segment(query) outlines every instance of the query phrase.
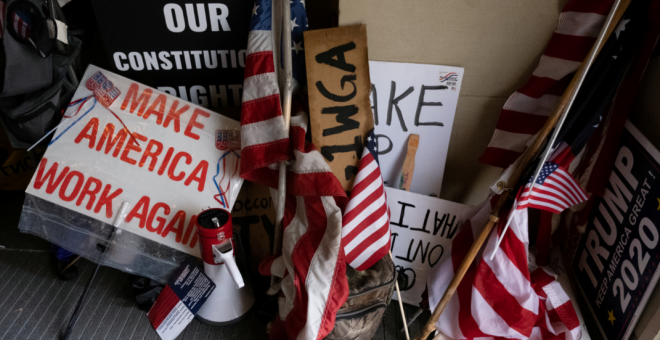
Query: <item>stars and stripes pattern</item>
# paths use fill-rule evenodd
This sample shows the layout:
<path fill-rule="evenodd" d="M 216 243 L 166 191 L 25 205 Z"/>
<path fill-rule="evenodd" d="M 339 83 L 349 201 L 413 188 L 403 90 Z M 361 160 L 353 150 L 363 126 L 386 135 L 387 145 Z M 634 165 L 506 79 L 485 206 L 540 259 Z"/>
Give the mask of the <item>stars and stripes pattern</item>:
<path fill-rule="evenodd" d="M 573 181 L 589 189 L 584 173 L 592 171 L 593 165 L 584 164 L 578 165 L 580 157 L 593 159 L 593 152 L 601 147 L 599 139 L 604 131 L 601 123 L 611 124 L 609 116 L 617 112 L 611 108 L 621 90 L 632 87 L 621 84 L 630 66 L 636 65 L 635 59 L 639 57 L 638 51 L 639 39 L 646 31 L 644 23 L 648 15 L 648 4 L 633 2 L 628 7 L 612 33 L 607 39 L 600 52 L 591 66 L 558 134 L 549 161 L 557 165 L 566 173 L 568 169 L 582 181 Z M 567 204 L 560 204 L 553 207 L 528 205 L 521 206 L 542 209 L 540 216 L 539 231 L 536 242 L 537 253 L 536 261 L 539 265 L 547 263 L 552 242 L 561 243 L 561 236 L 551 237 L 556 221 L 553 223 L 552 215 L 565 208 Z M 564 12 L 592 12 L 604 14 L 601 9 L 593 9 L 601 4 L 589 0 L 573 0 L 568 3 Z M 488 163 L 494 165 L 507 165 L 510 160 L 505 152 L 490 148 L 483 154 L 482 159 L 489 154 L 493 156 Z M 516 167 L 516 163 L 510 165 L 497 182 L 509 183 L 509 178 Z M 578 195 L 564 201 L 570 206 L 582 200 Z M 500 118 L 500 123 L 504 122 L 507 116 L 512 117 L 505 107 Z M 529 124 L 524 115 L 516 118 L 522 124 Z M 531 77 L 527 89 L 533 84 L 538 84 L 538 79 Z M 563 13 L 558 32 L 566 24 Z M 491 144 L 501 135 L 501 131 L 496 131 Z M 499 188 L 495 186 L 490 188 L 495 192 L 500 193 Z M 539 128 L 533 128 L 529 133 L 535 133 Z M 584 152 L 587 144 L 594 145 Z M 514 159 L 518 154 L 507 153 Z M 573 76 L 569 75 L 565 80 L 566 83 Z M 552 50 L 552 40 L 547 50 Z M 509 99 L 513 102 L 517 93 Z M 545 122 L 545 116 L 538 126 Z M 602 5 L 611 3 L 605 0 Z M 584 25 L 584 23 L 577 23 L 574 25 Z"/>
<path fill-rule="evenodd" d="M 436 324 L 437 329 L 451 339 L 497 339 L 501 338 L 522 339 L 557 339 L 578 340 L 581 335 L 581 329 L 576 312 L 569 298 L 549 268 L 528 268 L 528 248 L 529 242 L 527 209 L 515 210 L 510 229 L 497 249 L 494 258 L 490 259 L 502 230 L 503 218 L 495 232 L 491 233 L 485 247 L 468 270 L 453 296 Z M 430 306 L 436 306 L 475 240 L 488 222 L 490 213 L 500 196 L 493 196 L 480 205 L 466 212 L 468 217 L 462 228 L 452 241 L 451 256 L 439 266 L 435 267 L 428 277 L 427 282 Z"/>
<path fill-rule="evenodd" d="M 493 136 L 486 150 L 479 159 L 482 163 L 505 168 L 514 162 L 524 151 L 529 141 L 541 128 L 549 116 L 558 106 L 561 96 L 595 41 L 613 4 L 614 0 L 573 0 L 566 5 L 559 17 L 558 24 L 545 51 L 531 77 L 525 85 L 509 97 L 502 110 Z"/>
<path fill-rule="evenodd" d="M 530 192 L 531 182 L 531 177 L 521 192 L 518 198 L 518 204 L 516 209 L 534 208 L 552 212 L 558 214 L 564 210 L 587 200 L 588 198 L 586 194 L 573 177 L 564 168 L 553 162 L 546 162 L 542 168 L 532 190 Z"/>
<path fill-rule="evenodd" d="M 27 40 L 31 40 L 31 29 L 28 23 L 21 18 L 17 13 L 14 13 L 13 23 L 13 27 L 16 32 L 20 36 Z"/>
<path fill-rule="evenodd" d="M 13 26 L 13 30 L 20 36 L 25 39 L 31 41 L 31 28 L 29 23 L 15 11 L 12 18 L 9 23 Z M 0 0 L 0 39 L 4 38 L 3 37 L 6 23 L 5 21 L 6 15 L 6 5 L 4 0 Z"/>
<path fill-rule="evenodd" d="M 387 254 L 390 248 L 390 235 L 389 220 L 390 214 L 378 160 L 376 139 L 373 128 L 368 134 L 351 195 L 343 216 L 342 239 L 347 263 L 355 269 L 361 271 L 369 268 Z"/>
<path fill-rule="evenodd" d="M 341 226 L 342 214 L 337 201 L 346 204 L 346 194 L 322 156 L 311 143 L 306 142 L 307 118 L 303 109 L 294 101 L 290 129 L 287 135 L 282 115 L 274 55 L 277 51 L 273 46 L 280 46 L 279 37 L 273 37 L 272 28 L 275 20 L 270 0 L 257 0 L 253 9 L 248 44 L 248 53 L 246 61 L 241 121 L 242 158 L 240 173 L 242 178 L 270 186 L 275 201 L 278 197 L 275 190 L 278 186 L 278 162 L 288 161 L 286 188 L 285 214 L 283 219 L 282 256 L 271 258 L 260 265 L 260 272 L 265 275 L 275 275 L 282 278 L 281 283 L 270 289 L 277 291 L 281 290 L 279 298 L 279 318 L 271 331 L 271 338 L 308 339 L 322 339 L 333 329 L 336 313 L 348 296 L 348 284 L 345 274 L 346 264 L 341 243 Z M 303 2 L 296 0 L 291 2 L 291 20 L 297 24 L 293 25 L 292 41 L 300 53 L 304 47 L 302 40 L 307 21 Z M 305 80 L 304 55 L 293 50 L 293 78 L 300 84 Z"/>

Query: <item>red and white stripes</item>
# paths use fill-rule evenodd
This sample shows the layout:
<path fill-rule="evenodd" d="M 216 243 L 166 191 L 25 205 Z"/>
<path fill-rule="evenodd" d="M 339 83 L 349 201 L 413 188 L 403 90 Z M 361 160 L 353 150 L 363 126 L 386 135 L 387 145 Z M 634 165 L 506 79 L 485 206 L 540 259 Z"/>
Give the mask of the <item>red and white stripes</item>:
<path fill-rule="evenodd" d="M 343 217 L 342 234 L 346 259 L 350 266 L 360 271 L 368 269 L 388 253 L 390 249 L 390 240 L 391 236 L 389 224 L 389 212 L 386 195 L 380 170 L 378 163 L 369 150 L 365 147 L 353 188 L 350 199 Z"/>
<path fill-rule="evenodd" d="M 521 155 L 532 136 L 538 132 L 558 104 L 561 96 L 569 83 L 573 74 L 587 55 L 599 32 L 613 3 L 613 0 L 572 0 L 565 7 L 559 18 L 557 27 L 537 67 L 526 84 L 511 96 L 502 109 L 493 137 L 486 150 L 479 159 L 483 163 L 504 168 L 511 164 Z"/>
<path fill-rule="evenodd" d="M 518 204 L 516 209 L 535 208 L 559 214 L 564 210 L 570 207 L 586 201 L 588 198 L 586 194 L 576 181 L 564 168 L 553 163 L 547 162 L 556 168 L 553 169 L 544 166 L 540 177 L 545 177 L 538 181 L 531 191 L 531 183 L 527 183 L 517 199 Z M 552 171 L 549 175 L 542 173 L 545 171 Z"/>
<path fill-rule="evenodd" d="M 505 235 L 492 260 L 483 254 L 491 255 L 496 245 L 499 232 L 492 233 L 483 252 L 478 255 L 477 259 L 467 272 L 463 280 L 436 324 L 437 328 L 445 335 L 453 339 L 480 338 L 503 338 L 526 339 L 535 335 L 540 339 L 555 339 L 562 336 L 568 339 L 577 339 L 580 330 L 578 318 L 569 299 L 551 274 L 540 268 L 530 274 L 528 267 L 528 258 L 527 209 L 515 210 L 510 230 Z M 495 196 L 472 211 L 473 215 L 465 224 L 452 243 L 452 256 L 428 277 L 429 304 L 434 307 L 442 296 L 457 269 L 474 241 L 484 228 L 493 205 L 499 197 Z"/>
<path fill-rule="evenodd" d="M 284 122 L 281 111 L 278 83 L 273 58 L 273 44 L 270 30 L 253 30 L 249 32 L 248 51 L 246 58 L 241 113 L 241 137 L 242 153 L 241 176 L 252 181 L 256 179 L 244 177 L 253 170 L 261 168 L 265 165 L 279 162 L 288 158 L 289 139 L 284 128 Z"/>

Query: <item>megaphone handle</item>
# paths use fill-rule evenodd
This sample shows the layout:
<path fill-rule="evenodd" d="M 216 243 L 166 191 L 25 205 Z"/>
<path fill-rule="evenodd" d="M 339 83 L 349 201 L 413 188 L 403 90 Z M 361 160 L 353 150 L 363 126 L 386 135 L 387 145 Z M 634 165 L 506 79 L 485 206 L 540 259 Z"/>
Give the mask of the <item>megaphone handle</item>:
<path fill-rule="evenodd" d="M 230 252 L 226 254 L 228 255 L 223 256 L 224 261 L 228 271 L 238 287 L 238 288 L 242 288 L 244 286 L 244 282 L 241 274 L 238 268 L 235 260 L 232 254 L 232 252 Z"/>

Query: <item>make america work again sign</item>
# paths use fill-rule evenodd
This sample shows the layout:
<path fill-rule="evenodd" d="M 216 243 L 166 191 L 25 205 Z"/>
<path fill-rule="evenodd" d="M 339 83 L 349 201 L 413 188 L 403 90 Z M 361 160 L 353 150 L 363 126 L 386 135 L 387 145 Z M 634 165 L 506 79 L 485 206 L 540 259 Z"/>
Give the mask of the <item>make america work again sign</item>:
<path fill-rule="evenodd" d="M 123 202 L 130 202 L 130 209 L 120 228 L 186 253 L 199 257 L 199 249 L 194 222 L 197 214 L 207 207 L 232 209 L 229 200 L 234 201 L 242 182 L 238 174 L 240 158 L 240 123 L 144 85 L 119 76 L 91 65 L 86 71 L 70 105 L 31 181 L 26 193 L 111 225 Z"/>

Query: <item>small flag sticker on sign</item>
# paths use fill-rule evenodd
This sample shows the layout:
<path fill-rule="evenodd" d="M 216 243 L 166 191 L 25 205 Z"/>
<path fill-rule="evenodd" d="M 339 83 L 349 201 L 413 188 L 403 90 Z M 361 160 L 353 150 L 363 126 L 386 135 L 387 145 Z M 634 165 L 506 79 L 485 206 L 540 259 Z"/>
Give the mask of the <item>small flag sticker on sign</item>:
<path fill-rule="evenodd" d="M 98 71 L 91 77 L 87 80 L 86 85 L 87 89 L 93 92 L 95 97 L 104 107 L 108 108 L 117 98 L 122 92 L 114 86 L 114 85 L 102 72 Z"/>
<path fill-rule="evenodd" d="M 217 130 L 216 133 L 216 148 L 220 150 L 241 150 L 240 135 L 240 130 Z"/>

